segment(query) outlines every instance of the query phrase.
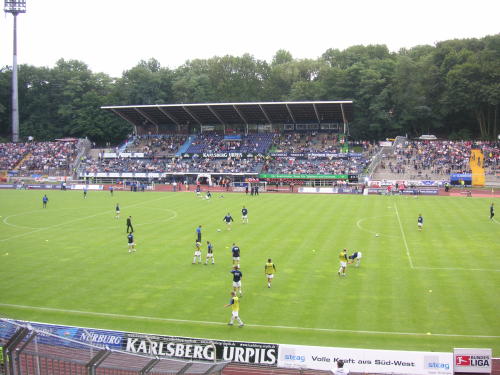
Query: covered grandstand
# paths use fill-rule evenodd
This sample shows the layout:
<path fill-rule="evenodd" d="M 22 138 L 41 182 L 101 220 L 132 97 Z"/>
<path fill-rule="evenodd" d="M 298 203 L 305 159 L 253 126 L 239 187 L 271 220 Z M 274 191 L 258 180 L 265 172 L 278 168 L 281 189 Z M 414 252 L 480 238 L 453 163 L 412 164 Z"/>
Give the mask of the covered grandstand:
<path fill-rule="evenodd" d="M 348 125 L 353 119 L 353 101 L 340 101 L 274 102 L 220 103 L 178 104 L 139 105 L 117 106 L 106 106 L 100 107 L 117 115 L 133 125 L 136 134 L 159 134 L 165 132 L 192 133 L 195 129 L 204 130 L 220 130 L 224 133 L 234 131 L 247 133 L 256 130 L 264 132 L 283 126 L 283 130 L 339 130 L 346 134 L 348 130 Z"/>

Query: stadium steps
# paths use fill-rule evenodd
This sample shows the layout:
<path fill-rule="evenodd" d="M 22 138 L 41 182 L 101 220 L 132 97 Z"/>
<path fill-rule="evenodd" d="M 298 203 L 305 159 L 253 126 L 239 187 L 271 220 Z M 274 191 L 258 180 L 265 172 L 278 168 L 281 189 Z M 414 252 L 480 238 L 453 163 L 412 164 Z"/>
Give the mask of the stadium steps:
<path fill-rule="evenodd" d="M 19 169 L 24 163 L 27 160 L 32 156 L 31 152 L 27 152 L 29 153 L 25 154 L 23 158 L 17 163 L 13 169 L 14 170 L 19 170 Z"/>
<path fill-rule="evenodd" d="M 179 149 L 176 154 L 176 156 L 180 156 L 187 151 L 189 147 L 196 138 L 196 136 L 192 135 L 190 135 L 185 142 Z"/>
<path fill-rule="evenodd" d="M 469 165 L 471 169 L 472 173 L 472 186 L 484 186 L 485 184 L 484 156 L 483 152 L 479 149 L 471 149 L 471 155 L 469 161 Z"/>

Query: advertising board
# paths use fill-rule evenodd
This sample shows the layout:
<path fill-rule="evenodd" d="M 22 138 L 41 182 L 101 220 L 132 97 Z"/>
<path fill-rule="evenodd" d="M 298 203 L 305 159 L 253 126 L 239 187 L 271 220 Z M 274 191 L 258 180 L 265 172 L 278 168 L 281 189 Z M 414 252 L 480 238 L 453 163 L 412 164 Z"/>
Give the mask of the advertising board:
<path fill-rule="evenodd" d="M 492 373 L 492 349 L 465 348 L 454 348 L 454 371 L 462 373 Z"/>
<path fill-rule="evenodd" d="M 24 325 L 28 324 L 38 331 L 38 342 L 49 345 L 82 348 L 81 343 L 94 344 L 102 347 L 106 346 L 112 349 L 123 350 L 132 353 L 172 357 L 183 360 L 208 361 L 227 361 L 250 364 L 259 364 L 269 366 L 277 366 L 278 344 L 201 339 L 186 337 L 158 335 L 135 333 L 58 325 L 33 322 L 17 321 L 11 321 L 18 324 Z M 17 329 L 17 325 L 0 320 L 0 338 L 9 339 Z"/>
<path fill-rule="evenodd" d="M 280 345 L 278 357 L 278 367 L 305 368 L 330 371 L 336 369 L 336 362 L 340 359 L 344 361 L 344 367 L 351 372 L 362 373 L 390 373 L 420 375 L 453 375 L 453 353 L 379 350 L 325 347 L 290 345 Z"/>

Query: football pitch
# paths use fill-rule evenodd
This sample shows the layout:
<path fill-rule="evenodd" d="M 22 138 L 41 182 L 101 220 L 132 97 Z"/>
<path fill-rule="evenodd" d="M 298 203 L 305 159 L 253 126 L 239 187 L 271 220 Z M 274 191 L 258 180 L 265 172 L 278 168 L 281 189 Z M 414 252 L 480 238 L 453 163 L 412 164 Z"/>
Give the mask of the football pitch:
<path fill-rule="evenodd" d="M 3 190 L 0 194 L 0 316 L 59 324 L 204 338 L 326 346 L 410 350 L 450 351 L 455 347 L 493 347 L 493 355 L 500 356 L 500 219 L 489 221 L 489 207 L 492 201 L 500 208 L 500 199 L 452 197 L 359 196 L 279 194 L 264 194 L 254 197 L 236 193 L 214 194 L 211 200 L 199 199 L 192 193 L 138 193 L 116 191 L 113 197 L 107 192 L 90 191 L 86 200 L 81 191 L 25 191 Z M 230 300 L 232 256 L 230 250 L 234 242 L 240 247 L 243 295 L 240 301 L 240 316 L 245 323 L 243 328 L 227 326 L 231 311 L 223 306 Z M 203 263 L 205 259 L 207 239 L 214 244 L 215 265 L 192 264 L 197 225 L 202 225 Z M 364 254 L 360 266 L 348 265 L 346 277 L 338 277 L 338 253 L 344 248 Z M 132 215 L 137 252 L 128 254 L 125 218 Z M 263 268 L 269 257 L 276 264 L 277 272 L 271 288 L 267 287 Z M 229 211 L 233 217 L 232 230 L 227 230 L 222 220 Z M 248 207 L 249 224 L 241 224 L 242 206 Z M 421 213 L 424 218 L 424 230 L 417 231 L 417 217 Z M 49 200 L 46 210 L 42 208 L 42 197 L 46 192 Z M 115 220 L 115 206 L 119 202 L 122 216 Z"/>

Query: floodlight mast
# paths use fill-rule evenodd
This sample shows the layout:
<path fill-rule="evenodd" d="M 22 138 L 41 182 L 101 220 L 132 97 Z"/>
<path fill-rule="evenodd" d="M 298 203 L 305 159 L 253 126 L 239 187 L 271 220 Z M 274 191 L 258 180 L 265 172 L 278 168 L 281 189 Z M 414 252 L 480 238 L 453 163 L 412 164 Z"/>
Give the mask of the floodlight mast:
<path fill-rule="evenodd" d="M 26 12 L 26 0 L 5 0 L 4 5 L 4 13 L 12 13 L 14 19 L 13 26 L 13 56 L 12 79 L 12 142 L 19 142 L 19 121 L 18 98 L 18 87 L 17 64 L 17 14 Z"/>

